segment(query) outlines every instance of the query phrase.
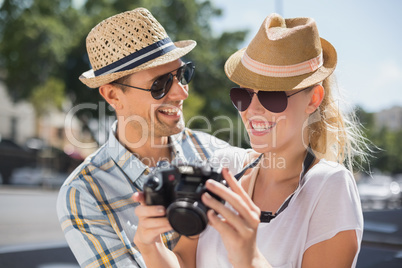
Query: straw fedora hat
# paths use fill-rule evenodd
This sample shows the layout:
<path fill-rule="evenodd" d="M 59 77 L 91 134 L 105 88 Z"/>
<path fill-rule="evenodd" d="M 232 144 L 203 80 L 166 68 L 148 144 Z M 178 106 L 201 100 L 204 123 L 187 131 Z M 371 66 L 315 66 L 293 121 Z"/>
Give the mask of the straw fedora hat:
<path fill-rule="evenodd" d="M 306 88 L 320 82 L 330 75 L 334 71 L 337 61 L 337 56 L 336 51 L 331 44 L 319 36 L 318 30 L 314 19 L 310 18 L 304 18 L 284 19 L 279 15 L 274 13 L 266 18 L 256 35 L 247 47 L 240 50 L 230 56 L 225 65 L 225 72 L 230 80 L 242 86 L 264 91 L 286 91 Z"/>
<path fill-rule="evenodd" d="M 122 77 L 140 71 L 145 70 L 165 64 L 176 60 L 182 57 L 188 53 L 196 46 L 196 42 L 192 40 L 181 41 L 173 43 L 162 26 L 146 8 L 137 8 L 136 9 L 115 15 L 104 20 L 97 25 L 91 30 L 86 39 L 86 45 L 88 54 L 92 69 L 83 73 L 79 78 L 84 84 L 91 88 L 96 88 Z"/>

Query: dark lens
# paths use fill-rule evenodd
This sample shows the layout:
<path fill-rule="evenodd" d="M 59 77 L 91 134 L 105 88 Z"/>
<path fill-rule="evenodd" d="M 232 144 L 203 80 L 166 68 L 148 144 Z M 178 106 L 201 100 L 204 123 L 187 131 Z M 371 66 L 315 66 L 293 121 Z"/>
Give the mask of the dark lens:
<path fill-rule="evenodd" d="M 194 73 L 195 66 L 194 65 L 192 62 L 189 62 L 187 63 L 177 70 L 177 74 L 176 76 L 179 82 L 183 85 L 187 85 L 192 80 Z"/>
<path fill-rule="evenodd" d="M 232 88 L 230 91 L 230 97 L 234 106 L 240 111 L 245 111 L 249 106 L 251 102 L 252 98 L 252 97 L 248 91 L 246 90 L 248 89 L 240 88 Z"/>
<path fill-rule="evenodd" d="M 260 102 L 262 106 L 266 109 L 274 113 L 279 113 L 284 111 L 287 107 L 287 96 L 285 92 L 283 91 L 259 91 L 257 95 Z"/>
<path fill-rule="evenodd" d="M 168 92 L 169 91 L 172 84 L 172 76 L 170 73 L 161 76 L 155 80 L 151 87 L 151 94 L 154 99 L 160 99 L 164 97 Z"/>

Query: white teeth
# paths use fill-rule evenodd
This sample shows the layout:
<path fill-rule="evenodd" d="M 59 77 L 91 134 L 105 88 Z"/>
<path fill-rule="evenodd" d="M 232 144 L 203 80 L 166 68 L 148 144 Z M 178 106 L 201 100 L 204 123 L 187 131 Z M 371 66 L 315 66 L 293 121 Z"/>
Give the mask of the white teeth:
<path fill-rule="evenodd" d="M 175 108 L 166 108 L 164 109 L 160 109 L 160 113 L 161 112 L 168 115 L 177 115 L 180 111 L 179 109 Z"/>
<path fill-rule="evenodd" d="M 265 131 L 274 127 L 275 125 L 276 124 L 263 123 L 251 122 L 252 128 L 257 131 Z"/>

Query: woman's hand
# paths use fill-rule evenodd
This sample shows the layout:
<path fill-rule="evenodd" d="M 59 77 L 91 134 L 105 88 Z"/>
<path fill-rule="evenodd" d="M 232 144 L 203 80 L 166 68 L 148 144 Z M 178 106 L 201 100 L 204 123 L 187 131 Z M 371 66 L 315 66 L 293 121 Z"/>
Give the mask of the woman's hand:
<path fill-rule="evenodd" d="M 209 224 L 215 228 L 221 235 L 224 245 L 228 252 L 228 258 L 234 267 L 252 267 L 256 266 L 263 267 L 270 267 L 265 259 L 258 250 L 256 243 L 256 239 L 257 229 L 260 222 L 260 209 L 256 206 L 243 189 L 237 182 L 227 169 L 223 169 L 222 174 L 231 189 L 230 189 L 215 181 L 209 180 L 205 183 L 208 190 L 224 199 L 235 209 L 233 210 L 218 201 L 206 193 L 201 197 L 204 204 L 213 209 L 208 211 Z"/>
<path fill-rule="evenodd" d="M 133 194 L 133 200 L 140 203 L 140 205 L 136 207 L 135 212 L 139 220 L 137 230 L 134 239 L 134 243 L 139 247 L 148 245 L 152 245 L 158 242 L 161 242 L 160 234 L 164 233 L 168 231 L 173 230 L 165 216 L 166 212 L 164 206 L 149 206 L 145 205 L 143 193 L 137 192 Z"/>

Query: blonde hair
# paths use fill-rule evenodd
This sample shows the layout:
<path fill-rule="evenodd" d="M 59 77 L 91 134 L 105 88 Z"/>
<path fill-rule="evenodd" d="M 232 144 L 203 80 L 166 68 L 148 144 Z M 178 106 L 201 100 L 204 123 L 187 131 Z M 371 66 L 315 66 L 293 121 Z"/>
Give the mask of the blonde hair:
<path fill-rule="evenodd" d="M 310 146 L 313 151 L 318 158 L 322 158 L 344 164 L 348 169 L 353 170 L 353 166 L 362 167 L 362 163 L 367 161 L 368 153 L 372 150 L 368 147 L 370 142 L 364 137 L 361 127 L 361 125 L 356 117 L 354 109 L 345 113 L 340 109 L 341 99 L 335 99 L 333 95 L 333 90 L 338 88 L 333 74 L 323 81 L 323 85 L 325 93 L 324 99 L 318 109 L 309 117 L 308 124 L 308 134 Z"/>

